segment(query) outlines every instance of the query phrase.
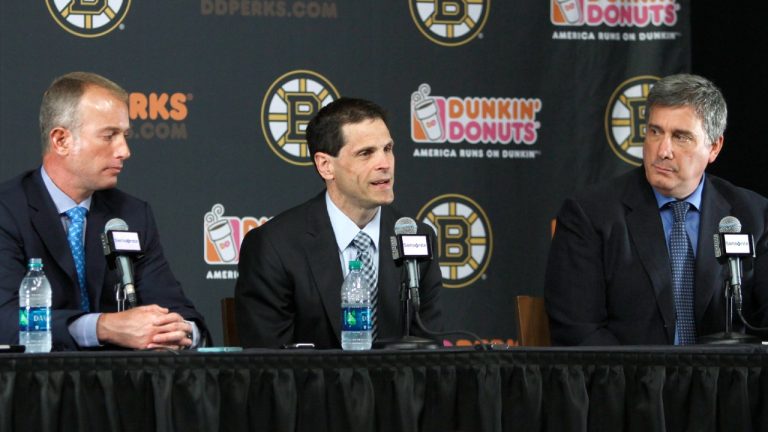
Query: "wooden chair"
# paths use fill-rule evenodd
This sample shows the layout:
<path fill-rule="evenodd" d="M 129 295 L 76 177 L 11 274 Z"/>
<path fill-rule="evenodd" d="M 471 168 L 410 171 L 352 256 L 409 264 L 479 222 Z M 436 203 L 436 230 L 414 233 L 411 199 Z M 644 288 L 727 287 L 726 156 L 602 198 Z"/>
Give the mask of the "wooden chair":
<path fill-rule="evenodd" d="M 545 308 L 544 298 L 522 295 L 515 297 L 515 301 L 518 324 L 518 343 L 522 346 L 550 346 L 550 335 L 548 317 Z"/>
<path fill-rule="evenodd" d="M 235 315 L 235 303 L 233 297 L 226 297 L 221 299 L 221 308 L 222 324 L 224 343 L 225 346 L 240 346 L 240 342 L 237 330 Z"/>

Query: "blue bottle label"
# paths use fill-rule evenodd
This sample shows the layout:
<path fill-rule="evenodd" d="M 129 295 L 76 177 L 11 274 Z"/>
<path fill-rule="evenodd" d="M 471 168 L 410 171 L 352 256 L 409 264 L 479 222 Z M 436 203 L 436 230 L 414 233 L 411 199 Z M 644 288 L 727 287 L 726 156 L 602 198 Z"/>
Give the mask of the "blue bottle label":
<path fill-rule="evenodd" d="M 46 331 L 50 330 L 50 309 L 45 307 L 28 307 L 19 309 L 19 327 L 20 331 Z"/>
<path fill-rule="evenodd" d="M 342 331 L 352 331 L 356 332 L 363 331 L 367 331 L 371 330 L 370 315 L 370 307 L 344 307 L 342 310 Z"/>

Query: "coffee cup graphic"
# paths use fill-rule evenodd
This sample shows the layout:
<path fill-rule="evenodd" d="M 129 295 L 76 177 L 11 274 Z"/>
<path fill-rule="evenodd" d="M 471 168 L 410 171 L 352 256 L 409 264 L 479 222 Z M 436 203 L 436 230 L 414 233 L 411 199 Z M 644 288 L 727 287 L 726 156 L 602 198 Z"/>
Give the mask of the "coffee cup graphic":
<path fill-rule="evenodd" d="M 557 0 L 560 9 L 566 20 L 570 24 L 577 24 L 581 22 L 582 18 L 581 6 L 578 0 Z"/>
<path fill-rule="evenodd" d="M 428 97 L 432 88 L 427 84 L 422 84 L 417 92 L 414 92 L 412 96 L 413 109 L 419 122 L 430 141 L 440 141 L 443 137 L 443 130 L 439 115 L 438 106 L 433 98 Z"/>
<path fill-rule="evenodd" d="M 224 212 L 224 207 L 218 204 L 213 207 L 211 212 L 207 213 L 205 217 L 207 234 L 209 239 L 213 244 L 216 251 L 221 261 L 227 263 L 235 261 L 237 257 L 237 247 L 229 220 L 221 218 Z"/>

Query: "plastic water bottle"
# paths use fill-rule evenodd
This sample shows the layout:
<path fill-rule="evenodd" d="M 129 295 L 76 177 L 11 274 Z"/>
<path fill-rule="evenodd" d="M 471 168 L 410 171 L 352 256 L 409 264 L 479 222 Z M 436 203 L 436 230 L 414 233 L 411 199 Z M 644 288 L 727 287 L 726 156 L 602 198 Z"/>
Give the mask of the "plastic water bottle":
<path fill-rule="evenodd" d="M 341 290 L 342 327 L 341 336 L 341 345 L 344 350 L 363 350 L 370 349 L 372 345 L 371 306 L 370 288 L 361 270 L 361 261 L 354 260 L 349 262 L 349 272 L 344 280 Z"/>
<path fill-rule="evenodd" d="M 31 353 L 50 352 L 52 343 L 51 322 L 52 290 L 49 282 L 43 271 L 43 264 L 41 258 L 30 258 L 28 265 L 28 271 L 21 283 L 19 291 L 19 343 L 26 346 L 26 351 Z"/>

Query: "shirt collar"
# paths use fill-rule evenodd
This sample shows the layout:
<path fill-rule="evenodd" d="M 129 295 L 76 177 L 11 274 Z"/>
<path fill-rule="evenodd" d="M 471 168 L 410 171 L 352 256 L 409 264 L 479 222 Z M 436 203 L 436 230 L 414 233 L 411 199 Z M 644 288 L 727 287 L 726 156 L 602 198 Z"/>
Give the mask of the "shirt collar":
<path fill-rule="evenodd" d="M 354 238 L 361 229 L 345 214 L 337 207 L 330 198 L 327 191 L 325 195 L 326 206 L 339 250 L 344 251 L 350 244 Z M 379 247 L 379 239 L 381 207 L 379 207 L 373 219 L 362 229 L 373 241 L 376 251 Z"/>
<path fill-rule="evenodd" d="M 45 186 L 56 207 L 59 214 L 63 214 L 72 208 L 79 206 L 90 210 L 91 200 L 92 202 L 92 196 L 90 196 L 79 204 L 74 201 L 73 199 L 68 196 L 56 186 L 44 168 L 45 167 L 41 167 L 41 175 Z"/>
<path fill-rule="evenodd" d="M 704 184 L 705 174 L 703 174 L 699 184 L 695 190 L 687 197 L 684 200 L 692 205 L 696 210 L 700 211 L 701 207 L 701 203 Z M 661 209 L 667 204 L 672 202 L 677 201 L 674 197 L 667 197 L 659 193 L 659 192 L 652 188 L 657 202 L 658 208 Z"/>

